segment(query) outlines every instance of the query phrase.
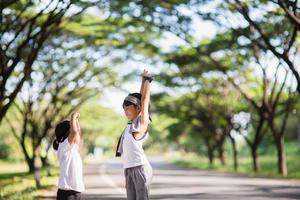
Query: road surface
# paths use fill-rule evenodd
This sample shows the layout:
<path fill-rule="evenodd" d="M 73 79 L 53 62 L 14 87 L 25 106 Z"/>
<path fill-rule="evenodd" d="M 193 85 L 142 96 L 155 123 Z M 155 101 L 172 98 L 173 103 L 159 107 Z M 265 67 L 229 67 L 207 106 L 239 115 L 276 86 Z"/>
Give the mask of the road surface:
<path fill-rule="evenodd" d="M 232 174 L 201 170 L 190 170 L 182 169 L 168 163 L 161 158 L 152 158 L 150 161 L 154 170 L 154 175 L 150 191 L 151 195 L 150 199 L 155 200 L 194 200 L 199 199 L 222 200 L 245 199 L 265 200 L 278 199 L 283 200 L 300 199 L 300 181 L 296 181 L 264 178 L 256 178 Z M 126 193 L 124 187 L 124 180 L 122 167 L 120 159 L 113 159 L 101 164 L 91 164 L 84 167 L 85 171 L 84 175 L 86 190 L 83 195 L 83 200 L 122 200 L 126 199 Z M 47 200 L 55 199 L 55 192 L 39 199 Z"/>

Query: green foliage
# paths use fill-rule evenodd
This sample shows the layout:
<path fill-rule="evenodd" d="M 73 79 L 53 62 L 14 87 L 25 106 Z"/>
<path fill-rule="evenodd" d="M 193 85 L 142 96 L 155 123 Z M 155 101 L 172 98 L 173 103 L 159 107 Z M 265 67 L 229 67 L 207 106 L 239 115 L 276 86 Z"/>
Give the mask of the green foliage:
<path fill-rule="evenodd" d="M 262 168 L 261 172 L 257 173 L 252 172 L 252 160 L 249 151 L 244 153 L 240 154 L 239 159 L 239 167 L 237 173 L 254 176 L 263 176 L 283 178 L 282 176 L 278 175 L 278 173 L 276 157 L 274 156 L 275 152 L 275 147 L 269 145 L 268 151 L 264 155 L 260 157 L 261 166 Z M 200 169 L 205 169 L 221 171 L 226 172 L 235 172 L 233 167 L 233 163 L 232 159 L 228 156 L 228 164 L 224 167 L 218 160 L 212 166 L 208 163 L 206 158 L 200 155 L 193 153 L 175 153 L 167 155 L 167 159 L 173 163 L 179 166 L 187 168 Z M 300 166 L 299 162 L 294 162 L 300 158 L 300 147 L 298 143 L 294 142 L 287 142 L 285 146 L 286 146 L 287 158 L 287 164 L 289 173 L 287 178 L 293 178 L 300 179 Z"/>
<path fill-rule="evenodd" d="M 84 144 L 90 152 L 87 153 L 93 153 L 94 147 L 102 147 L 106 151 L 114 150 L 119 136 L 120 136 L 126 123 L 125 117 L 121 114 L 116 113 L 109 109 L 102 106 L 98 103 L 96 97 L 86 104 L 79 110 L 81 114 L 80 122 L 82 129 L 84 140 Z"/>
<path fill-rule="evenodd" d="M 31 200 L 39 198 L 44 192 L 54 187 L 57 183 L 58 173 L 58 169 L 52 169 L 53 175 L 51 176 L 46 176 L 47 172 L 43 169 L 41 174 L 43 178 L 41 180 L 41 184 L 42 184 L 41 188 L 37 189 L 36 189 L 33 175 L 29 175 L 28 173 L 22 172 L 8 173 L 4 171 L 1 172 L 0 177 L 0 199 L 13 200 L 22 199 L 27 200 Z M 10 166 L 13 167 L 15 166 Z"/>
<path fill-rule="evenodd" d="M 12 131 L 6 120 L 2 120 L 4 121 L 0 124 L 0 137 L 5 139 L 0 141 L 2 150 L 6 155 L 4 157 L 0 158 L 0 160 L 12 162 L 17 162 L 21 160 L 23 160 L 23 156 L 21 153 L 20 155 L 21 149 L 14 137 L 12 133 Z M 17 113 L 19 112 L 14 112 L 16 108 L 15 108 L 14 104 L 10 109 L 7 115 L 7 117 L 9 117 L 14 120 L 14 124 L 17 124 L 18 122 L 19 117 Z"/>
<path fill-rule="evenodd" d="M 220 130 L 228 125 L 228 117 L 248 109 L 244 103 L 240 101 L 240 97 L 222 77 L 216 76 L 218 77 L 202 78 L 200 83 L 201 87 L 197 91 L 186 93 L 178 97 L 165 95 L 158 95 L 154 97 L 155 110 L 161 114 L 169 117 L 173 122 L 166 127 L 168 131 L 167 140 L 178 145 L 179 150 L 182 146 L 186 151 L 205 152 L 204 146 L 207 142 L 211 145 L 219 140 L 220 134 Z"/>

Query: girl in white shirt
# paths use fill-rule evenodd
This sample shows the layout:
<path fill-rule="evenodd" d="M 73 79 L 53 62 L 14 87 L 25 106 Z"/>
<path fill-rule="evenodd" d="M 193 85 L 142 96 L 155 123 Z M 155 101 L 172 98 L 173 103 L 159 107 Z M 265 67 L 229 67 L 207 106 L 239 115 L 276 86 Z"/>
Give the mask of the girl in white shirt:
<path fill-rule="evenodd" d="M 124 131 L 119 140 L 117 149 L 116 154 L 117 157 L 121 156 L 122 158 L 125 177 L 126 182 L 127 200 L 149 200 L 149 190 L 152 177 L 152 168 L 145 154 L 144 155 L 143 144 L 149 135 L 148 130 L 148 126 L 150 122 L 149 112 L 150 96 L 150 82 L 153 80 L 148 71 L 144 71 L 141 87 L 140 93 L 131 93 L 124 99 L 123 106 L 124 111 L 127 118 L 130 121 Z"/>
<path fill-rule="evenodd" d="M 59 161 L 60 167 L 60 173 L 58 187 L 57 196 L 57 200 L 81 200 L 81 194 L 84 190 L 84 187 L 82 171 L 82 162 L 79 151 L 79 146 L 81 139 L 81 132 L 79 122 L 79 118 L 80 114 L 78 112 L 74 112 L 71 116 L 71 121 L 66 120 L 61 122 L 56 126 L 55 131 L 56 138 L 53 144 L 53 148 L 57 151 L 57 156 Z"/>

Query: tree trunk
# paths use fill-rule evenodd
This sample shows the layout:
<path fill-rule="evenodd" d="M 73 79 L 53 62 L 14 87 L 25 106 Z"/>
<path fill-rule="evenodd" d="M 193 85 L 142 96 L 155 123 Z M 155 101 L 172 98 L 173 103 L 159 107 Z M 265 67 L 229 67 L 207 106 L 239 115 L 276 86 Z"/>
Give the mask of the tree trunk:
<path fill-rule="evenodd" d="M 236 143 L 233 137 L 229 136 L 231 137 L 229 137 L 232 145 L 233 153 L 234 170 L 237 171 L 238 169 L 238 162 L 237 157 L 238 151 L 237 153 Z"/>
<path fill-rule="evenodd" d="M 278 173 L 282 175 L 282 176 L 286 176 L 288 172 L 287 171 L 286 157 L 285 153 L 284 140 L 284 127 L 282 128 L 281 129 L 282 132 L 277 132 L 274 127 L 273 121 L 271 121 L 269 122 L 272 133 L 276 144 L 277 152 L 277 163 Z M 284 121 L 286 121 L 282 123 L 286 123 L 287 117 L 286 117 Z"/>
<path fill-rule="evenodd" d="M 52 175 L 51 171 L 50 167 L 51 169 L 51 165 L 50 164 L 47 156 L 49 155 L 47 154 L 46 156 L 42 157 L 44 156 L 40 156 L 42 167 L 43 169 L 44 167 L 47 171 L 47 176 L 51 176 Z"/>
<path fill-rule="evenodd" d="M 35 169 L 34 164 L 34 160 L 32 157 L 31 159 L 26 149 L 24 141 L 21 143 L 22 150 L 25 158 L 25 160 L 29 169 L 29 173 L 32 174 L 34 173 L 34 167 Z"/>
<path fill-rule="evenodd" d="M 38 158 L 39 148 L 35 148 L 33 156 L 34 164 L 34 177 L 36 185 L 36 188 L 40 188 L 41 186 L 40 179 L 41 181 L 41 163 Z"/>
<path fill-rule="evenodd" d="M 257 152 L 257 146 L 252 146 L 251 149 L 252 153 L 253 169 L 255 172 L 259 172 L 260 170 L 260 166 L 258 157 Z"/>
<path fill-rule="evenodd" d="M 208 152 L 206 153 L 208 153 L 209 165 L 212 166 L 213 166 L 214 158 L 213 151 L 209 149 L 208 148 Z"/>
<path fill-rule="evenodd" d="M 33 174 L 35 169 L 34 165 L 34 161 L 35 160 L 26 158 L 26 162 L 28 166 L 29 169 L 29 173 L 32 174 Z"/>
<path fill-rule="evenodd" d="M 266 114 L 262 111 L 266 109 L 262 109 L 260 112 L 260 116 L 258 124 L 256 130 L 255 134 L 255 138 L 252 145 L 250 145 L 251 149 L 253 164 L 253 169 L 256 173 L 260 171 L 260 165 L 258 156 L 257 152 L 258 148 L 259 145 L 262 140 L 263 136 L 264 133 L 262 133 L 263 129 L 264 121 L 264 114 Z"/>
<path fill-rule="evenodd" d="M 297 130 L 298 136 L 298 144 L 300 148 L 300 124 L 298 127 L 298 132 Z"/>
<path fill-rule="evenodd" d="M 219 158 L 223 166 L 226 166 L 226 159 L 225 159 L 223 146 L 221 146 L 218 148 Z"/>
<path fill-rule="evenodd" d="M 277 152 L 277 159 L 278 171 L 281 175 L 286 176 L 287 176 L 287 168 L 286 159 L 284 143 L 284 137 L 278 137 L 280 138 L 276 139 Z"/>

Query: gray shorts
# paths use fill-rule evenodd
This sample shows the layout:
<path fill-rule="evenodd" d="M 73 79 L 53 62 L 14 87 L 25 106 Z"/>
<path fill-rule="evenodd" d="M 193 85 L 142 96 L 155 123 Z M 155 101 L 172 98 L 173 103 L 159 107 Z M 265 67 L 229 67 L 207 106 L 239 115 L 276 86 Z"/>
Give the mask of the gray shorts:
<path fill-rule="evenodd" d="M 146 173 L 145 170 L 144 166 L 136 166 L 138 167 L 126 168 L 124 172 L 125 176 L 126 184 L 127 200 L 149 200 L 149 196 L 150 184 L 152 174 Z"/>

